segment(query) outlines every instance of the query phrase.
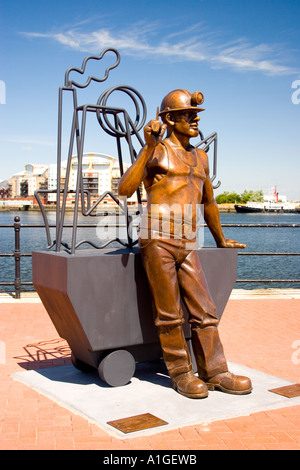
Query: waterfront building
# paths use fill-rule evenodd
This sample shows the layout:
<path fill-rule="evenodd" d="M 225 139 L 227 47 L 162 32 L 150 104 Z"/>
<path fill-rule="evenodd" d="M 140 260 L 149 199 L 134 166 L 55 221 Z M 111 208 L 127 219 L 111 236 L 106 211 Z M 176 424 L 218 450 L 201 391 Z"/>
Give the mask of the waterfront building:
<path fill-rule="evenodd" d="M 34 192 L 47 184 L 48 176 L 48 165 L 32 164 L 26 164 L 24 170 L 19 172 L 14 175 L 8 180 L 8 184 L 10 193 L 10 197 L 13 199 L 23 197 L 34 196 Z"/>
<path fill-rule="evenodd" d="M 100 153 L 84 153 L 82 159 L 82 168 L 83 188 L 89 192 L 91 197 L 91 203 L 95 202 L 102 194 L 108 191 L 117 197 L 118 195 L 118 186 L 120 178 L 120 169 L 118 161 L 114 157 Z M 78 161 L 77 155 L 74 155 L 71 161 L 68 186 L 69 191 L 75 190 L 77 183 Z M 50 164 L 48 174 L 48 189 L 52 190 L 56 190 L 57 184 L 57 164 Z M 61 165 L 61 188 L 65 188 L 67 161 L 63 161 Z M 56 193 L 50 193 L 48 197 L 49 202 L 56 202 Z M 67 199 L 68 206 L 74 202 L 74 194 L 70 193 Z M 133 195 L 129 202 L 136 202 L 136 195 Z M 112 199 L 108 196 L 105 202 L 112 202 Z M 123 164 L 125 172 L 129 165 Z"/>
<path fill-rule="evenodd" d="M 0 200 L 4 200 L 9 198 L 10 196 L 10 191 L 8 185 L 8 181 L 6 180 L 0 182 Z"/>
<path fill-rule="evenodd" d="M 108 155 L 97 153 L 84 153 L 82 159 L 82 167 L 83 187 L 91 193 L 92 200 L 97 198 L 106 191 L 111 191 L 113 168 L 115 164 L 115 158 Z M 74 155 L 71 160 L 70 170 L 68 184 L 68 191 L 75 191 L 77 183 L 78 161 L 77 155 Z M 57 164 L 54 164 L 49 165 L 48 189 L 55 191 L 57 187 Z M 65 187 L 67 165 L 67 161 L 63 161 L 61 165 L 60 185 L 62 189 Z M 56 202 L 56 193 L 50 193 L 48 197 L 49 202 Z M 67 204 L 71 204 L 74 200 L 74 194 L 69 193 L 67 201 Z"/>
<path fill-rule="evenodd" d="M 26 164 L 24 170 L 17 173 L 8 180 L 9 196 L 10 200 L 18 200 L 26 198 L 34 203 L 34 194 L 36 190 L 40 190 L 40 197 L 44 204 L 56 204 L 57 175 L 57 164 L 40 165 L 30 164 Z M 83 188 L 89 192 L 92 205 L 104 192 L 110 192 L 118 198 L 118 186 L 120 178 L 120 169 L 118 161 L 113 157 L 105 154 L 89 152 L 91 153 L 84 153 L 82 159 L 82 168 Z M 67 161 L 62 161 L 60 172 L 60 186 L 62 190 L 65 186 L 65 182 L 68 175 L 68 188 L 67 205 L 74 205 L 74 191 L 76 191 L 78 167 L 78 158 L 75 154 L 71 160 L 70 170 L 69 175 L 66 174 L 67 170 Z M 129 203 L 135 203 L 137 199 L 135 194 L 129 199 Z M 107 196 L 104 201 L 105 203 L 113 202 L 111 197 Z M 142 198 L 146 197 L 145 196 L 143 187 L 141 187 Z M 129 165 L 123 164 L 125 172 Z"/>

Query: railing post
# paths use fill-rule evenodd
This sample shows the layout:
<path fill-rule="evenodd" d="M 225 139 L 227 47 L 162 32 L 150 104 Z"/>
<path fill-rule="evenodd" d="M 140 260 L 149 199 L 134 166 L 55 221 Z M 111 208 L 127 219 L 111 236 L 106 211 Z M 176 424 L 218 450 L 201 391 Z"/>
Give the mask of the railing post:
<path fill-rule="evenodd" d="M 20 299 L 21 288 L 20 269 L 20 260 L 21 256 L 20 249 L 20 230 L 21 226 L 20 221 L 20 217 L 16 216 L 14 219 L 15 244 L 14 254 L 15 264 L 15 278 L 14 282 L 15 286 L 15 294 L 17 299 Z"/>

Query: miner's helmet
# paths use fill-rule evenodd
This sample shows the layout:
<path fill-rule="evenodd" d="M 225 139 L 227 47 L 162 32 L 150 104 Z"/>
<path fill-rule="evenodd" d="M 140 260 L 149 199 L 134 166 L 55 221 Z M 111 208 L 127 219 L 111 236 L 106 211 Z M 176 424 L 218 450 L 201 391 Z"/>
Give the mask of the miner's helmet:
<path fill-rule="evenodd" d="M 159 114 L 163 118 L 167 113 L 171 112 L 191 110 L 198 112 L 204 111 L 204 109 L 197 106 L 202 104 L 204 100 L 204 95 L 200 92 L 194 92 L 192 95 L 189 91 L 182 89 L 177 89 L 167 94 L 162 101 Z"/>

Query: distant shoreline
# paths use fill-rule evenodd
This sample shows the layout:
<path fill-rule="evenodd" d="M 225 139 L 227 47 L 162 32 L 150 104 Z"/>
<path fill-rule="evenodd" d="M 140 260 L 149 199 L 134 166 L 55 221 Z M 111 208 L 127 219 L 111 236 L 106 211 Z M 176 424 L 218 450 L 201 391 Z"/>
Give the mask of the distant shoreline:
<path fill-rule="evenodd" d="M 3 212 L 31 212 L 35 211 L 39 212 L 41 211 L 38 205 L 31 206 L 19 207 L 12 206 L 6 205 L 8 206 L 0 206 L 0 213 Z M 224 213 L 236 213 L 236 211 L 234 207 L 234 204 L 218 204 L 219 212 Z M 101 204 L 101 209 L 106 210 L 106 209 L 110 209 L 112 207 L 116 208 L 116 205 L 106 204 Z M 56 206 L 45 206 L 47 205 L 43 206 L 45 211 L 49 211 L 54 212 L 56 211 Z M 66 206 L 66 212 L 73 212 L 73 207 L 70 207 Z"/>

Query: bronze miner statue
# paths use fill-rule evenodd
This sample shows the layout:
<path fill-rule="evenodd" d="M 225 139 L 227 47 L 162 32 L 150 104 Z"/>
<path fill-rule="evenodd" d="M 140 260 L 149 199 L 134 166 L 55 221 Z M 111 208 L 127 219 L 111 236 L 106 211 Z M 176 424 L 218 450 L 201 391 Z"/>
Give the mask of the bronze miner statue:
<path fill-rule="evenodd" d="M 144 267 L 147 275 L 155 309 L 155 320 L 163 353 L 163 357 L 170 376 L 172 387 L 179 393 L 190 398 L 202 398 L 208 396 L 208 390 L 218 389 L 224 392 L 243 395 L 251 392 L 252 386 L 249 378 L 235 375 L 229 372 L 218 330 L 219 319 L 204 276 L 197 249 L 197 223 L 199 226 L 199 207 L 203 209 L 204 219 L 214 238 L 217 246 L 223 248 L 244 248 L 246 245 L 225 238 L 221 227 L 218 208 L 214 199 L 212 183 L 209 176 L 208 157 L 204 151 L 193 147 L 190 143 L 190 138 L 198 136 L 198 113 L 202 111 L 203 96 L 201 92 L 191 94 L 188 90 L 178 89 L 166 95 L 162 102 L 160 110 L 155 120 L 151 120 L 144 128 L 145 143 L 136 160 L 121 178 L 119 185 L 119 195 L 130 197 L 143 180 L 147 194 L 147 208 L 142 217 L 139 236 L 139 245 Z M 183 331 L 183 313 L 181 305 L 182 298 L 188 311 L 192 334 L 192 345 L 198 369 L 198 378 L 193 372 L 191 359 Z M 168 135 L 163 139 L 166 130 Z"/>

